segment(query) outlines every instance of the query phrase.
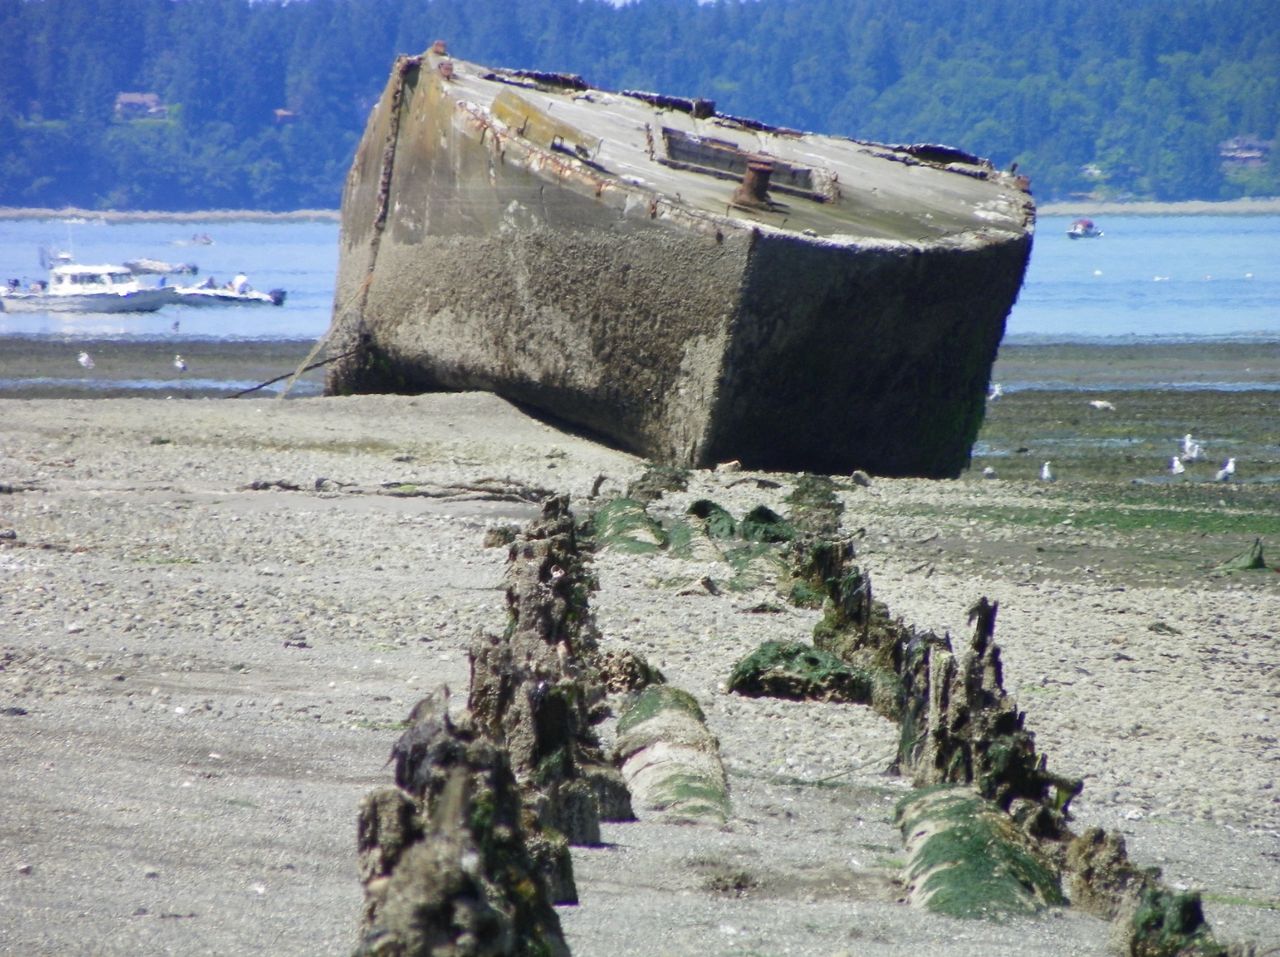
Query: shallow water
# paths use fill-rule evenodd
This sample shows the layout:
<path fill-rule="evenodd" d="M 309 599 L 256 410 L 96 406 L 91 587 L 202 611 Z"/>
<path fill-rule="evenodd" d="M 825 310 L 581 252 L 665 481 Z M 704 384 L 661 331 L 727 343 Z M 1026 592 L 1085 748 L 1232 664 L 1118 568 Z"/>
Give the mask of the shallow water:
<path fill-rule="evenodd" d="M 170 283 L 197 282 L 212 277 L 218 284 L 243 271 L 258 290 L 284 289 L 287 295 L 284 306 L 191 307 L 171 305 L 151 314 L 0 314 L 0 340 L 12 336 L 64 339 L 162 339 L 171 336 L 175 322 L 186 339 L 317 339 L 328 328 L 338 259 L 338 225 L 327 221 L 224 221 L 85 223 L 50 220 L 0 220 L 0 278 L 25 282 L 44 277 L 40 250 L 64 251 L 82 263 L 114 263 L 143 258 L 196 265 L 196 276 L 171 276 Z M 192 236 L 208 236 L 210 244 L 192 244 Z M 145 276 L 143 283 L 156 283 L 160 277 Z"/>
<path fill-rule="evenodd" d="M 126 338 L 91 338 L 68 340 L 58 338 L 25 336 L 0 339 L 0 398 L 98 398 L 136 396 L 185 398 L 235 395 L 282 376 L 291 376 L 305 361 L 316 343 L 305 339 L 284 340 L 200 339 L 174 336 L 162 339 Z M 323 368 L 301 374 L 287 392 L 290 397 L 318 396 L 323 390 Z M 280 395 L 288 384 L 287 378 L 261 389 L 255 394 Z M 93 369 L 83 369 L 76 359 L 82 350 L 93 358 Z M 175 356 L 182 355 L 187 367 L 182 373 L 174 365 Z"/>
<path fill-rule="evenodd" d="M 168 307 L 148 314 L 0 314 L 0 396 L 25 397 L 195 396 L 230 395 L 296 370 L 329 326 L 337 264 L 338 225 L 329 221 L 245 221 L 213 219 L 206 221 L 101 223 L 52 220 L 0 220 L 0 277 L 28 280 L 41 276 L 40 249 L 66 251 L 82 262 L 116 262 L 143 257 L 197 266 L 197 277 L 172 277 L 169 281 L 200 281 L 210 276 L 220 282 L 243 270 L 257 290 L 285 289 L 283 306 Z M 303 374 L 288 392 L 291 397 L 321 393 L 323 370 Z M 93 369 L 83 369 L 76 360 L 82 350 L 94 357 Z M 189 370 L 181 374 L 172 366 L 176 354 L 186 357 Z M 262 390 L 279 393 L 285 381 Z M 209 244 L 192 242 L 193 237 L 209 237 Z M 159 277 L 143 277 L 143 282 L 154 283 Z"/>
<path fill-rule="evenodd" d="M 1007 342 L 1057 342 L 1087 341 L 1124 346 L 1137 343 L 1218 340 L 1235 340 L 1252 343 L 1280 341 L 1280 216 L 1119 216 L 1095 220 L 1105 235 L 1096 239 L 1073 240 L 1066 236 L 1069 217 L 1045 216 L 1038 221 L 1026 282 L 1007 324 Z"/>

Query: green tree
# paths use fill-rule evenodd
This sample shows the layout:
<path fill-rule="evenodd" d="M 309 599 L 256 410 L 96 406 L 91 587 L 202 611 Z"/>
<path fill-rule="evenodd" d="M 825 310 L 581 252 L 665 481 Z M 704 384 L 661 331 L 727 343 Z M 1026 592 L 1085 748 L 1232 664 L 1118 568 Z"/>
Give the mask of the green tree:
<path fill-rule="evenodd" d="M 1004 0 L 951 4 L 925 0 L 636 0 L 621 6 L 603 0 L 109 0 L 12 0 L 0 3 L 0 35 L 16 39 L 0 58 L 0 143 L 0 204 L 165 205 L 187 209 L 217 202 L 277 209 L 297 204 L 336 206 L 352 153 L 397 54 L 417 54 L 438 38 L 463 58 L 486 63 L 580 73 L 599 85 L 715 98 L 719 110 L 793 127 L 890 142 L 942 141 L 1006 164 L 1017 159 L 1043 200 L 1089 192 L 1119 197 L 1207 198 L 1275 192 L 1274 163 L 1223 169 L 1218 143 L 1244 134 L 1274 141 L 1280 106 L 1280 30 L 1273 29 L 1272 0 L 1141 0 L 1117 8 L 1108 0 Z M 114 119 L 115 95 L 129 91 L 158 93 L 170 108 L 168 121 Z M 293 110 L 293 122 L 277 126 L 275 109 Z"/>

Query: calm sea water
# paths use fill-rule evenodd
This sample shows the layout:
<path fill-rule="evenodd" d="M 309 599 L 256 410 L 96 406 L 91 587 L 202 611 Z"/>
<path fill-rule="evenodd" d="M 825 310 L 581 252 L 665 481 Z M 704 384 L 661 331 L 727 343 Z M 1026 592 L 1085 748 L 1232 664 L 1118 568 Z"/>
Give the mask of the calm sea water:
<path fill-rule="evenodd" d="M 1280 342 L 1280 216 L 1119 216 L 1095 219 L 1105 235 L 1097 239 L 1071 240 L 1066 234 L 1069 217 L 1041 216 L 1026 283 L 1008 322 L 1006 342 L 1013 344 L 1085 343 L 1097 346 L 1187 342 Z M 67 349 L 72 359 L 80 342 L 161 349 L 161 342 L 190 351 L 197 342 L 316 341 L 329 327 L 337 262 L 338 224 L 330 221 L 211 221 L 125 223 L 55 220 L 0 220 L 0 278 L 41 279 L 40 247 L 66 251 L 82 262 L 113 262 L 142 257 L 196 264 L 201 278 L 212 275 L 220 282 L 243 270 L 257 289 L 283 288 L 288 293 L 284 307 L 205 309 L 171 306 L 150 315 L 0 315 L 0 357 L 24 344 Z M 0 392 L 21 392 L 24 382 L 10 373 L 0 384 Z M 93 376 L 77 367 L 63 374 L 78 376 L 83 387 L 92 388 Z M 143 375 L 131 384 L 144 391 L 152 380 Z M 209 236 L 210 245 L 192 243 L 196 236 Z M 169 387 L 169 378 L 160 378 L 155 387 Z"/>
<path fill-rule="evenodd" d="M 29 336 L 68 339 L 155 339 L 171 336 L 175 320 L 184 339 L 316 339 L 328 329 L 338 257 L 338 225 L 332 221 L 274 222 L 226 221 L 118 223 L 53 220 L 0 220 L 0 279 L 39 279 L 47 274 L 40 264 L 40 248 L 66 251 L 81 263 L 116 263 L 141 257 L 198 266 L 197 282 L 211 275 L 220 283 L 229 280 L 238 272 L 245 272 L 254 288 L 265 291 L 280 288 L 288 293 L 284 306 L 219 308 L 167 306 L 152 314 L 0 314 L 0 349 L 6 336 Z M 209 237 L 210 244 L 195 244 L 193 237 Z M 169 278 L 169 282 L 189 280 L 186 276 Z M 144 282 L 154 283 L 158 277 L 142 277 Z"/>
<path fill-rule="evenodd" d="M 1039 218 L 1030 266 L 1023 289 L 1007 324 L 1007 342 L 1095 341 L 1105 344 L 1141 341 L 1230 340 L 1280 341 L 1280 216 L 1123 216 L 1094 219 L 1103 234 L 1100 238 L 1072 240 L 1066 234 L 1070 218 L 1046 216 Z"/>

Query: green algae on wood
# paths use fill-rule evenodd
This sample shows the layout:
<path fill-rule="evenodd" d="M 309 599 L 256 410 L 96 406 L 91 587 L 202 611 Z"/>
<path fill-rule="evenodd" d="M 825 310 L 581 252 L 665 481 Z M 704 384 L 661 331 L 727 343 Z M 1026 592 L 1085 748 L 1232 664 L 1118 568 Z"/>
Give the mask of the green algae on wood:
<path fill-rule="evenodd" d="M 625 497 L 646 503 L 659 499 L 667 492 L 683 491 L 688 487 L 689 470 L 682 467 L 653 463 L 646 468 L 643 474 L 628 485 Z"/>
<path fill-rule="evenodd" d="M 758 505 L 749 511 L 738 524 L 738 534 L 746 541 L 777 543 L 790 542 L 795 538 L 796 532 L 795 527 L 787 520 L 766 506 Z"/>
<path fill-rule="evenodd" d="M 1159 881 L 1158 868 L 1140 869 L 1128 857 L 1124 836 L 1118 831 L 1106 831 L 1098 827 L 1090 827 L 1069 839 L 1066 845 L 1064 867 L 1067 889 L 1073 906 L 1108 921 L 1115 920 L 1126 900 L 1136 899 L 1144 887 Z"/>
<path fill-rule="evenodd" d="M 735 538 L 738 533 L 738 524 L 729 512 L 717 503 L 708 499 L 699 499 L 689 506 L 686 513 L 701 520 L 701 526 L 706 535 L 713 539 L 725 540 Z"/>
<path fill-rule="evenodd" d="M 363 957 L 479 952 L 467 945 L 475 940 L 508 940 L 513 945 L 502 952 L 523 957 L 569 954 L 553 904 L 577 902 L 567 846 L 527 814 L 505 748 L 475 732 L 468 722 L 455 726 L 444 712 L 423 712 L 395 745 L 396 785 L 375 791 L 361 802 L 357 828 L 358 864 L 365 895 L 357 953 Z M 559 851 L 562 861 L 550 859 Z"/>
<path fill-rule="evenodd" d="M 1129 954 L 1133 957 L 1226 957 L 1228 949 L 1216 941 L 1204 917 L 1199 892 L 1176 892 L 1163 884 L 1146 887 L 1139 897 L 1129 925 Z"/>
<path fill-rule="evenodd" d="M 668 537 L 662 526 L 649 515 L 643 502 L 630 498 L 615 498 L 604 503 L 595 512 L 593 518 L 595 537 L 601 548 L 636 554 L 647 554 L 659 551 L 667 545 Z"/>
<path fill-rule="evenodd" d="M 820 607 L 827 596 L 835 591 L 837 579 L 844 573 L 854 556 L 853 543 L 848 540 L 825 538 L 807 539 L 794 543 L 791 552 L 793 590 L 802 584 L 815 598 L 815 607 Z"/>
<path fill-rule="evenodd" d="M 909 856 L 905 875 L 911 902 L 934 912 L 956 917 L 991 919 L 1015 915 L 1032 915 L 1049 907 L 1066 905 L 1057 869 L 1032 840 L 1018 829 L 1010 816 L 966 786 L 943 785 L 914 792 L 897 804 L 895 818 L 903 833 Z"/>
<path fill-rule="evenodd" d="M 839 534 L 844 505 L 835 493 L 835 484 L 830 477 L 802 474 L 786 500 L 791 507 L 789 517 L 792 525 L 807 535 L 817 537 L 833 538 Z"/>
<path fill-rule="evenodd" d="M 619 736 L 626 735 L 637 726 L 656 717 L 661 712 L 671 710 L 683 710 L 699 723 L 705 723 L 705 715 L 693 696 L 682 689 L 664 684 L 652 684 L 642 690 L 628 703 L 618 720 L 617 731 Z"/>
<path fill-rule="evenodd" d="M 620 716 L 615 754 L 637 807 L 668 820 L 721 823 L 728 819 L 730 808 L 727 780 L 719 753 L 719 742 L 706 726 L 703 712 L 691 694 L 667 684 L 651 685 L 632 698 Z"/>
<path fill-rule="evenodd" d="M 764 643 L 735 666 L 728 682 L 729 691 L 751 697 L 766 696 L 798 700 L 820 700 L 872 705 L 881 713 L 892 717 L 897 711 L 897 683 L 892 674 L 881 670 L 854 667 L 822 649 L 797 642 L 768 641 Z"/>

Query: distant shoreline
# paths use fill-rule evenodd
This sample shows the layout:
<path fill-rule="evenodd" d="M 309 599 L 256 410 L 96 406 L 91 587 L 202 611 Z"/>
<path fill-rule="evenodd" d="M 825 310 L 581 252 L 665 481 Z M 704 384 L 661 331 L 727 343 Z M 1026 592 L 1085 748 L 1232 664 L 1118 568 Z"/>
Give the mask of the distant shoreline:
<path fill-rule="evenodd" d="M 0 207 L 0 220 L 30 220 L 82 218 L 110 222 L 296 222 L 311 221 L 340 222 L 341 210 L 303 210 L 280 212 L 249 210 L 214 210 L 191 212 L 102 210 Z M 1038 214 L 1047 216 L 1156 215 L 1280 215 L 1280 197 L 1222 201 L 1199 201 L 1163 202 L 1145 201 L 1123 202 L 1093 201 L 1047 202 L 1037 206 Z"/>
<path fill-rule="evenodd" d="M 1122 202 L 1092 201 L 1052 202 L 1037 205 L 1037 213 L 1041 215 L 1067 215 L 1071 216 L 1104 215 L 1280 215 L 1280 197 L 1243 199 L 1225 201 L 1194 201 L 1166 202 L 1144 201 Z"/>
<path fill-rule="evenodd" d="M 295 222 L 316 221 L 339 222 L 341 214 L 339 210 L 303 210 L 280 212 L 249 210 L 213 210 L 194 212 L 93 210 L 73 208 L 26 208 L 0 207 L 0 220 L 84 219 L 90 221 L 102 220 L 111 223 L 136 222 L 227 222 L 238 221 L 261 222 Z"/>

